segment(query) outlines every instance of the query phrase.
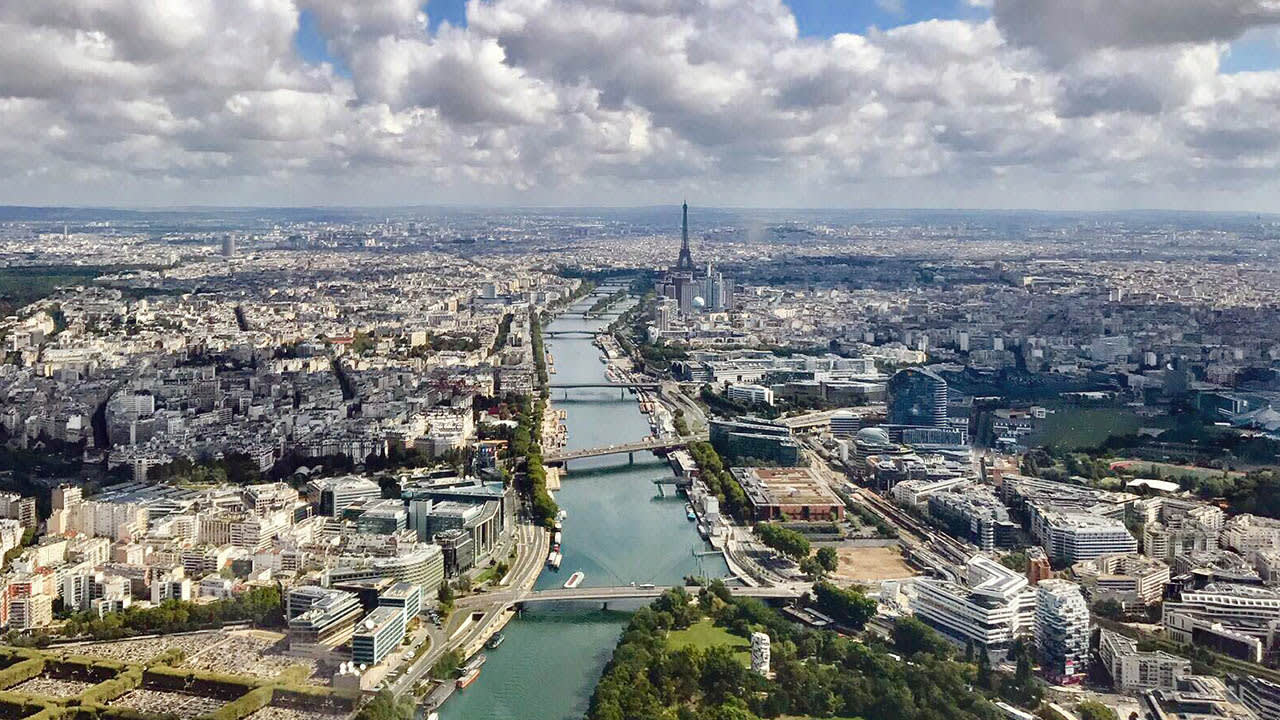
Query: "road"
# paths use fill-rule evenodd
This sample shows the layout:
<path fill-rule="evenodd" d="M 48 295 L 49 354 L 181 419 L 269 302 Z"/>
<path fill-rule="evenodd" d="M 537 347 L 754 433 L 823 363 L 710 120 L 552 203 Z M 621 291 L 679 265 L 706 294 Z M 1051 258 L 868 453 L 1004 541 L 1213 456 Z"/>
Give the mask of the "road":
<path fill-rule="evenodd" d="M 503 615 L 508 612 L 508 605 L 499 599 L 500 593 L 495 593 L 492 600 L 487 593 L 479 592 L 456 600 L 454 610 L 441 628 L 430 627 L 431 648 L 392 682 L 389 688 L 397 696 L 409 691 L 426 677 L 432 667 L 447 650 L 461 649 L 465 652 L 472 648 L 478 649 L 497 630 Z M 522 522 L 516 533 L 517 556 L 508 575 L 511 589 L 531 589 L 543 567 L 549 549 L 550 537 L 546 529 Z"/>
<path fill-rule="evenodd" d="M 675 408 L 683 410 L 685 420 L 691 432 L 697 433 L 706 431 L 708 427 L 707 419 L 701 408 L 689 395 L 685 394 L 683 386 L 678 383 L 670 381 L 663 381 L 659 396 Z"/>

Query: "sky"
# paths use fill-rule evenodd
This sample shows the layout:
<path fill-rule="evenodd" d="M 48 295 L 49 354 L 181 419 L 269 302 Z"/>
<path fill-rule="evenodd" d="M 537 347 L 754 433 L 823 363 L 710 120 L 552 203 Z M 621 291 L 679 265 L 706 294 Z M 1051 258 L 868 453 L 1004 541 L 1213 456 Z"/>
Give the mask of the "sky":
<path fill-rule="evenodd" d="M 689 202 L 724 207 L 897 207 L 1095 209 L 1156 208 L 1280 212 L 1280 0 L 445 0 L 44 0 L 0 5 L 0 204 L 146 206 L 197 205 L 468 205 L 625 206 Z"/>

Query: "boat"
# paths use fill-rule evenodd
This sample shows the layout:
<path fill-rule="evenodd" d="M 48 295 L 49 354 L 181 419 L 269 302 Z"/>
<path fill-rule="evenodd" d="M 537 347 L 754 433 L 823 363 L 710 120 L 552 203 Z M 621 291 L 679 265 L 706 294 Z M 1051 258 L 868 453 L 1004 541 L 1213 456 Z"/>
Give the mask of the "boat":
<path fill-rule="evenodd" d="M 484 655 L 479 655 L 463 667 L 462 674 L 456 681 L 456 688 L 460 690 L 465 688 L 474 682 L 478 677 L 480 673 L 481 667 L 487 659 Z"/>
<path fill-rule="evenodd" d="M 499 647 L 505 640 L 505 635 L 501 633 L 497 633 L 488 640 L 486 647 L 491 650 Z"/>
<path fill-rule="evenodd" d="M 581 571 L 575 571 L 564 584 L 563 587 L 567 589 L 573 589 L 579 586 L 585 577 L 585 573 Z"/>
<path fill-rule="evenodd" d="M 563 527 L 561 519 L 554 522 L 554 530 L 559 533 Z"/>
<path fill-rule="evenodd" d="M 552 551 L 549 556 L 547 562 L 548 566 L 555 570 L 559 570 L 563 557 L 559 551 Z"/>
<path fill-rule="evenodd" d="M 692 521 L 696 519 L 696 515 L 693 506 L 690 504 L 686 504 L 686 516 L 689 521 Z"/>

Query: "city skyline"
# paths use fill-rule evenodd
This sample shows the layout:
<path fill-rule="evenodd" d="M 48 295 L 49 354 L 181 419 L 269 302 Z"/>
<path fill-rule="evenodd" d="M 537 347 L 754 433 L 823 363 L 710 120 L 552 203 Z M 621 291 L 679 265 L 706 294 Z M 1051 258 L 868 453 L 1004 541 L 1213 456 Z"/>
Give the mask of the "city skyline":
<path fill-rule="evenodd" d="M 1280 141 L 1269 117 L 1280 92 L 1275 7 L 1260 0 L 1164 3 L 1157 11 L 1135 1 L 1056 6 L 1043 0 L 902 0 L 834 5 L 801 0 L 730 3 L 495 2 L 276 0 L 221 13 L 209 0 L 189 0 L 150 10 L 128 3 L 16 5 L 0 13 L 12 51 L 0 56 L 1 204 L 117 207 L 478 205 L 503 207 L 642 206 L 684 195 L 731 207 L 1052 209 L 1097 210 L 1152 208 L 1265 212 L 1275 210 Z"/>

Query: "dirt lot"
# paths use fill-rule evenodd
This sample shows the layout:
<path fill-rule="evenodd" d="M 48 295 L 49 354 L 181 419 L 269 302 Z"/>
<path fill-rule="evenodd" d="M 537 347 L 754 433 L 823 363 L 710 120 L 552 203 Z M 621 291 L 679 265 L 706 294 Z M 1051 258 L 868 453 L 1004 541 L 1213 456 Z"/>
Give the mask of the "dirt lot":
<path fill-rule="evenodd" d="M 839 559 L 838 569 L 830 577 L 839 583 L 869 582 L 910 577 L 919 574 L 905 563 L 897 546 L 888 547 L 845 547 L 837 548 Z"/>

